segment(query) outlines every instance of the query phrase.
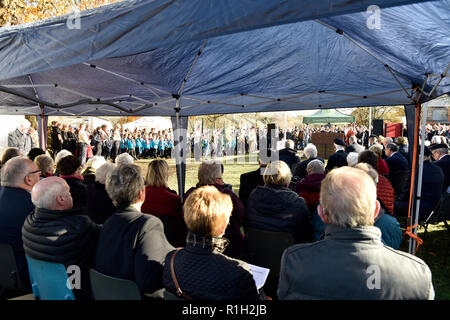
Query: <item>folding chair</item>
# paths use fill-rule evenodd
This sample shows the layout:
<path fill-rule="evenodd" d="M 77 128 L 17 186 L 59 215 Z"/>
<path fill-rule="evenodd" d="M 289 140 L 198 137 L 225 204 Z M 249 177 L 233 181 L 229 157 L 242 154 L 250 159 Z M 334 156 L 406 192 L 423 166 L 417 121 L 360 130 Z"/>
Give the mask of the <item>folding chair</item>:
<path fill-rule="evenodd" d="M 122 279 L 109 276 L 103 274 L 93 269 L 90 269 L 90 275 L 91 289 L 95 300 L 141 300 L 142 298 L 140 291 L 136 283 L 130 280 Z"/>
<path fill-rule="evenodd" d="M 69 286 L 68 275 L 65 267 L 61 264 L 35 259 L 26 256 L 28 264 L 32 289 L 34 296 L 37 300 L 76 300 L 72 290 Z"/>

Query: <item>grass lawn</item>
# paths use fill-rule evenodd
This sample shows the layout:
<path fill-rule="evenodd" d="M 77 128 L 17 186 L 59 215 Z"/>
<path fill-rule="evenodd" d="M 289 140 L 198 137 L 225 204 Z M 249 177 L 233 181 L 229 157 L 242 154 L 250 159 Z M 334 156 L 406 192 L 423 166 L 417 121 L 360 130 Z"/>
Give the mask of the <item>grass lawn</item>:
<path fill-rule="evenodd" d="M 424 234 L 424 228 L 419 228 L 418 236 L 425 241 L 420 247 L 416 255 L 426 262 L 432 271 L 433 282 L 436 300 L 450 300 L 450 255 L 446 265 L 443 264 L 445 251 L 449 239 L 449 235 L 443 223 L 434 225 L 430 225 L 426 234 Z M 223 179 L 225 183 L 232 184 L 234 192 L 238 195 L 240 184 L 240 174 L 258 169 L 258 164 L 256 159 L 249 159 L 247 155 L 238 157 L 229 157 L 225 158 Z M 201 162 L 188 162 L 186 172 L 186 180 L 185 191 L 197 184 L 197 169 Z M 169 185 L 171 189 L 178 191 L 175 164 L 174 159 L 168 159 L 169 169 Z M 140 160 L 135 162 L 142 167 L 144 177 L 146 174 L 149 160 Z M 405 235 L 400 250 L 408 252 L 409 241 L 409 237 Z"/>

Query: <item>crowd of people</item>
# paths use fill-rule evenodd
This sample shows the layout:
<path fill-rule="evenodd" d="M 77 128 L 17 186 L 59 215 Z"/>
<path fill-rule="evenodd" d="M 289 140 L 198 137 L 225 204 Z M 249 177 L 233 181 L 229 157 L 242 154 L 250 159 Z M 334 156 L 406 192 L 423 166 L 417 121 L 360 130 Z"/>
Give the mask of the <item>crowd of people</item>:
<path fill-rule="evenodd" d="M 54 120 L 51 125 L 51 142 L 50 146 L 54 157 L 60 151 L 64 149 L 69 151 L 73 154 L 77 155 L 83 164 L 89 159 L 95 156 L 102 156 L 106 159 L 110 159 L 114 162 L 115 159 L 119 154 L 126 153 L 130 154 L 135 160 L 140 159 L 147 159 L 160 157 L 168 158 L 172 157 L 173 141 L 172 131 L 170 128 L 166 130 L 157 131 L 153 128 L 149 130 L 145 128 L 141 130 L 137 128 L 133 130 L 125 129 L 118 123 L 114 129 L 109 129 L 106 124 L 98 127 L 91 130 L 88 125 L 83 123 L 77 128 L 72 125 L 62 124 Z"/>
<path fill-rule="evenodd" d="M 434 299 L 434 291 L 429 267 L 421 259 L 398 250 L 403 239 L 403 233 L 398 219 L 408 208 L 410 158 L 406 139 L 372 136 L 357 138 L 358 127 L 349 126 L 344 139 L 334 139 L 335 152 L 326 161 L 319 157 L 316 146 L 308 142 L 308 134 L 297 142 L 293 140 L 295 130 L 286 132 L 285 148 L 264 150 L 269 154 L 277 153 L 278 160 L 266 161 L 260 156 L 259 169 L 241 175 L 238 196 L 223 179 L 224 165 L 216 160 L 203 160 L 198 169 L 198 183 L 181 196 L 168 187 L 169 167 L 162 153 L 153 154 L 144 177 L 141 167 L 135 164 L 136 146 L 119 153 L 123 139 L 133 140 L 134 135 L 117 127 L 108 135 L 113 155 L 98 151 L 84 163 L 85 148 L 63 149 L 50 156 L 43 150 L 33 147 L 25 157 L 18 147 L 7 148 L 2 155 L 0 195 L 0 242 L 12 245 L 22 280 L 30 285 L 26 257 L 81 267 L 82 289 L 73 289 L 77 299 L 92 299 L 89 277 L 89 268 L 106 275 L 134 281 L 145 299 L 162 299 L 167 293 L 189 300 L 328 299 Z M 249 229 L 291 234 L 293 242 L 279 258 L 279 271 L 275 288 L 257 287 L 252 275 L 246 242 Z M 435 131 L 425 148 L 420 215 L 422 221 L 448 191 L 450 178 L 447 132 Z M 61 148 L 97 140 L 81 125 L 78 131 L 78 140 L 65 140 L 61 131 L 55 130 Z M 370 267 L 378 266 L 381 277 L 374 287 L 369 285 Z M 154 132 L 136 132 L 137 137 L 154 137 Z M 170 137 L 170 132 L 160 132 L 160 141 Z M 297 153 L 303 142 L 304 161 Z"/>

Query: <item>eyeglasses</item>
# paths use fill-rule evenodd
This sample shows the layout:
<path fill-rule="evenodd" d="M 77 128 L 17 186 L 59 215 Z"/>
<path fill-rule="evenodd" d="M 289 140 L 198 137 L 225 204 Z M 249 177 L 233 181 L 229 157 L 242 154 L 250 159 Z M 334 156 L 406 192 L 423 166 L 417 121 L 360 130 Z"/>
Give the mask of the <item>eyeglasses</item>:
<path fill-rule="evenodd" d="M 40 169 L 27 173 L 26 177 L 27 176 L 32 174 L 41 173 L 41 170 Z"/>

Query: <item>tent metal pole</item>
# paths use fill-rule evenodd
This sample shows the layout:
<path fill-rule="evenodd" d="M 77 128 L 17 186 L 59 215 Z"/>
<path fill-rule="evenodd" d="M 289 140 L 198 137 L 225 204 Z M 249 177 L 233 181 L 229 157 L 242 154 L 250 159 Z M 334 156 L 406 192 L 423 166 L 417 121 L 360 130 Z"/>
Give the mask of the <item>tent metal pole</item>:
<path fill-rule="evenodd" d="M 177 134 L 175 148 L 175 159 L 177 175 L 178 185 L 178 192 L 182 202 L 184 201 L 183 196 L 184 198 L 184 188 L 183 183 L 184 179 L 183 177 L 184 173 L 182 169 L 181 163 L 182 159 L 180 151 L 184 152 L 186 150 L 180 150 L 181 146 L 181 138 L 180 123 L 179 110 L 180 112 L 179 106 L 180 104 L 179 99 L 177 99 L 175 112 L 176 116 L 176 127 L 174 131 Z"/>
<path fill-rule="evenodd" d="M 371 134 L 371 130 L 372 116 L 372 107 L 369 107 L 369 122 L 368 126 L 369 136 L 369 138 Z"/>
<path fill-rule="evenodd" d="M 411 218 L 412 225 L 418 225 L 419 219 L 420 203 L 422 187 L 423 171 L 424 145 L 425 137 L 426 122 L 427 108 L 427 103 L 423 104 L 422 115 L 421 141 L 420 148 L 419 165 L 418 176 L 417 189 L 416 198 L 415 217 L 414 214 Z M 410 246 L 411 253 L 415 255 L 416 253 L 416 241 L 414 238 L 410 238 L 412 243 Z M 417 227 L 413 229 L 413 234 L 417 236 Z"/>

